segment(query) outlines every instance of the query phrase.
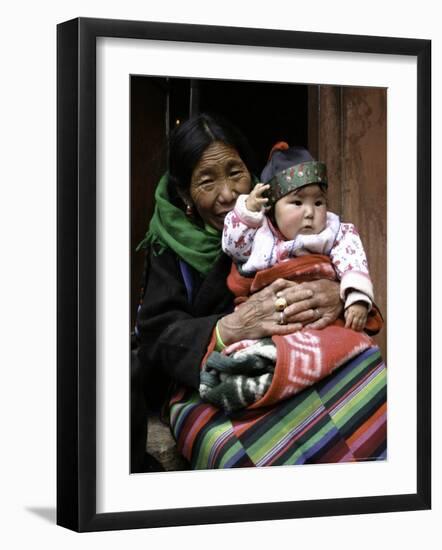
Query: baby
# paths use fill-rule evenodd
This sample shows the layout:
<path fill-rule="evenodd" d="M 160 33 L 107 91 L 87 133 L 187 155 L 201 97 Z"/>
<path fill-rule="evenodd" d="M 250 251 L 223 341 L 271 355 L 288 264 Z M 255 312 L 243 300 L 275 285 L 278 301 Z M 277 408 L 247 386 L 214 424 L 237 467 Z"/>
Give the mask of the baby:
<path fill-rule="evenodd" d="M 373 299 L 373 290 L 363 246 L 353 223 L 341 223 L 337 215 L 327 211 L 327 180 L 326 165 L 314 160 L 306 149 L 280 143 L 271 153 L 269 161 L 261 175 L 262 183 L 257 183 L 249 195 L 239 195 L 234 209 L 225 217 L 222 241 L 222 248 L 235 262 L 240 275 L 253 279 L 256 273 L 298 256 L 312 254 L 328 256 L 340 282 L 340 292 L 344 305 L 345 327 L 361 333 L 364 329 Z M 272 385 L 277 359 L 277 347 L 270 337 L 255 341 L 244 341 L 234 344 L 224 351 L 222 341 L 218 342 L 216 350 L 209 355 L 200 375 L 200 397 L 229 413 L 245 407 L 260 400 Z M 367 337 L 347 334 L 343 345 L 341 332 L 337 342 L 326 338 L 331 328 L 320 330 L 322 338 L 308 331 L 316 326 L 312 323 L 294 339 L 288 335 L 286 344 L 292 351 L 284 355 L 296 359 L 286 364 L 288 381 L 296 381 L 290 391 L 298 391 L 307 385 L 313 383 L 341 364 L 340 360 L 326 364 L 325 357 L 330 350 L 333 354 L 342 346 L 348 346 L 341 360 L 348 359 L 360 345 L 367 346 Z M 280 322 L 284 323 L 285 300 L 281 297 L 275 301 L 275 309 L 279 312 Z M 320 350 L 320 363 L 304 366 L 304 360 L 309 361 L 312 349 Z"/>
<path fill-rule="evenodd" d="M 358 331 L 363 331 L 373 300 L 373 289 L 369 274 L 365 252 L 357 231 L 352 223 L 341 223 L 337 215 L 327 210 L 327 174 L 325 164 L 315 161 L 306 149 L 299 147 L 290 147 L 285 143 L 279 143 L 272 151 L 269 161 L 261 175 L 262 183 L 256 184 L 250 195 L 240 195 L 234 209 L 226 216 L 222 241 L 223 250 L 234 259 L 241 274 L 251 275 L 292 257 L 314 253 L 328 255 L 340 281 L 340 290 L 344 305 L 345 327 Z"/>

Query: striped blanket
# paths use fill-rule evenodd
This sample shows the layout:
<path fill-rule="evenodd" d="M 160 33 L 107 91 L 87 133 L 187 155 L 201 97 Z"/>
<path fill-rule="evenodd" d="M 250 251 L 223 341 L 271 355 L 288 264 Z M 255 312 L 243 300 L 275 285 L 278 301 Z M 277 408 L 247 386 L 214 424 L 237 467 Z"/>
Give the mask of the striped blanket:
<path fill-rule="evenodd" d="M 229 416 L 222 410 L 202 401 L 197 391 L 181 389 L 173 397 L 170 403 L 170 424 L 180 452 L 189 462 L 192 469 L 202 469 L 269 466 L 295 464 L 348 462 L 386 459 L 386 369 L 379 350 L 367 336 L 354 332 L 356 337 L 364 336 L 361 346 L 347 356 L 341 354 L 339 361 L 340 368 L 328 373 L 326 377 L 293 395 L 286 394 L 284 378 L 276 377 L 270 388 L 261 400 L 248 408 L 239 410 Z M 280 263 L 278 276 L 298 281 L 325 278 L 335 279 L 335 274 L 327 257 L 311 255 L 297 259 L 295 272 L 291 261 Z M 253 278 L 242 277 L 232 269 L 228 283 L 238 298 L 236 303 L 241 303 L 250 293 L 266 286 L 274 279 L 275 272 L 270 270 L 261 271 Z M 375 307 L 370 316 L 366 331 L 375 334 L 382 325 L 382 318 Z M 337 328 L 342 329 L 342 325 L 314 332 L 330 338 L 327 354 L 333 355 Z M 284 359 L 278 355 L 280 371 L 291 373 L 284 366 Z M 213 337 L 206 356 L 214 349 L 215 341 Z M 314 362 L 310 361 L 310 370 L 314 369 Z"/>
<path fill-rule="evenodd" d="M 267 386 L 265 394 L 250 404 L 249 408 L 262 408 L 276 403 L 289 397 L 318 382 L 342 365 L 374 345 L 372 339 L 364 332 L 358 332 L 345 328 L 343 320 L 339 318 L 335 323 L 321 330 L 307 329 L 283 336 L 273 336 L 272 340 L 276 348 L 276 363 L 272 369 L 273 374 L 270 387 Z M 227 282 L 230 289 L 236 297 L 237 304 L 243 302 L 249 295 L 274 281 L 279 277 L 298 282 L 315 279 L 336 279 L 336 274 L 328 256 L 310 254 L 288 260 L 256 273 L 253 277 L 247 277 L 240 274 L 234 263 Z M 259 340 L 241 340 L 226 348 L 223 353 L 234 359 L 233 363 L 249 350 L 258 344 Z M 218 393 L 226 385 L 226 394 L 235 387 L 231 379 L 220 384 L 216 389 Z M 372 330 L 381 328 L 383 321 L 372 314 L 370 321 Z M 240 376 L 238 380 L 238 391 L 243 390 L 253 378 L 245 379 L 244 384 Z M 206 400 L 216 405 L 219 400 L 210 400 L 210 392 Z M 228 394 L 225 400 L 229 405 Z M 204 391 L 199 394 L 204 397 Z"/>
<path fill-rule="evenodd" d="M 180 453 L 189 461 L 192 469 L 202 469 L 265 466 L 295 464 L 349 462 L 386 459 L 386 368 L 377 347 L 371 347 L 320 382 L 273 406 L 255 410 L 245 409 L 228 418 L 221 410 L 209 404 L 202 402 L 197 392 L 182 389 L 171 399 L 170 422 Z"/>
<path fill-rule="evenodd" d="M 355 332 L 342 326 L 342 323 L 338 322 L 321 330 L 307 330 L 299 331 L 289 335 L 271 337 L 276 348 L 276 362 L 271 383 L 263 396 L 249 406 L 251 408 L 260 408 L 274 404 L 291 396 L 314 384 L 330 374 L 336 369 L 373 345 L 373 340 L 363 332 Z M 243 340 L 228 347 L 224 353 L 235 355 L 252 348 L 260 341 L 252 340 Z"/>

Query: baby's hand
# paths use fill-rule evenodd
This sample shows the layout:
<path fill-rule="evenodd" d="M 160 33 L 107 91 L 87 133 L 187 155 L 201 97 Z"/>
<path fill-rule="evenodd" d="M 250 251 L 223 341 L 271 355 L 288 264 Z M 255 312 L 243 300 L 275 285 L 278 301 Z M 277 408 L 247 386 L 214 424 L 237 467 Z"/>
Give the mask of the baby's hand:
<path fill-rule="evenodd" d="M 270 186 L 269 184 L 257 183 L 253 189 L 250 193 L 246 200 L 246 205 L 247 209 L 254 212 L 258 212 L 267 206 L 268 202 L 268 198 L 262 196 L 263 194 Z"/>
<path fill-rule="evenodd" d="M 365 327 L 367 319 L 368 313 L 368 308 L 366 304 L 362 302 L 357 302 L 347 307 L 344 313 L 346 322 L 344 327 L 352 329 L 356 331 L 362 331 Z"/>

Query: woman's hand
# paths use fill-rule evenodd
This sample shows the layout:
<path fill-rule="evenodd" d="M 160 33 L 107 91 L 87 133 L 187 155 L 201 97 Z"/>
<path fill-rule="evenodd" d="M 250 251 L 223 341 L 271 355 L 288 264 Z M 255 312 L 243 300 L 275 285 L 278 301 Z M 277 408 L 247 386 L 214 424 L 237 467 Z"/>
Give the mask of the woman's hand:
<path fill-rule="evenodd" d="M 278 279 L 270 285 L 253 295 L 234 312 L 222 318 L 217 325 L 222 340 L 227 345 L 242 339 L 253 338 L 261 338 L 266 336 L 290 334 L 299 330 L 304 327 L 319 329 L 324 328 L 338 318 L 343 307 L 339 294 L 339 283 L 327 280 L 308 282 L 298 284 L 282 279 Z M 286 299 L 287 305 L 282 316 L 275 306 L 277 296 Z M 280 324 L 281 320 L 286 324 Z"/>
<path fill-rule="evenodd" d="M 276 294 L 288 289 L 293 283 L 282 279 L 277 279 L 268 286 L 252 295 L 247 301 L 242 304 L 232 313 L 222 318 L 218 323 L 218 328 L 222 341 L 227 345 L 243 339 L 255 339 L 277 334 L 282 335 L 289 334 L 302 328 L 302 323 L 298 322 L 287 322 L 287 318 L 283 318 L 284 324 L 280 324 L 281 318 L 281 314 L 275 309 Z M 310 294 L 310 290 L 300 294 L 306 300 Z"/>
<path fill-rule="evenodd" d="M 340 298 L 339 288 L 339 282 L 322 279 L 322 280 L 306 282 L 299 284 L 294 283 L 287 289 L 281 292 L 282 296 L 287 300 L 288 305 L 284 312 L 288 323 L 301 323 L 305 328 L 322 329 L 335 321 L 341 315 L 343 308 L 343 304 Z M 305 297 L 308 292 L 308 298 Z"/>

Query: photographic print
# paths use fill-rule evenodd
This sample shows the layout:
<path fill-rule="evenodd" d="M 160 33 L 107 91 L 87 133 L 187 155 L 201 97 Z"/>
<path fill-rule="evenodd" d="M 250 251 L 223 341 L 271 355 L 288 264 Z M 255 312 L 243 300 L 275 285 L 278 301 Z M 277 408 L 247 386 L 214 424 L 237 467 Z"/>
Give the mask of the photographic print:
<path fill-rule="evenodd" d="M 247 467 L 383 460 L 387 457 L 386 352 L 386 190 L 387 89 L 379 88 L 131 76 L 131 326 L 133 333 L 131 404 L 132 471 Z M 263 338 L 246 341 L 248 327 L 239 326 L 233 346 L 207 351 L 224 315 L 230 315 L 238 302 L 264 288 L 258 271 L 266 271 L 265 287 L 280 277 L 298 283 L 324 279 L 340 281 L 344 308 L 322 321 L 320 301 L 302 303 L 299 317 L 307 326 L 280 337 L 280 311 L 271 311 L 251 329 Z M 234 170 L 225 187 L 211 173 L 195 185 L 193 199 L 190 180 L 177 183 L 180 173 L 168 179 L 169 161 L 176 171 L 191 147 L 199 147 L 201 156 L 190 160 L 189 175 L 212 144 L 229 140 L 233 128 L 239 134 L 254 185 L 271 180 L 270 190 L 276 191 L 277 176 L 284 172 L 286 188 L 257 224 L 239 196 L 249 192 Z M 219 234 L 218 254 L 212 254 L 208 269 L 193 258 L 194 247 L 207 247 L 203 232 L 209 227 Z M 325 172 L 300 182 L 289 181 L 286 170 L 317 170 L 321 161 Z M 366 329 L 349 320 L 353 309 L 369 321 Z M 219 268 L 222 250 L 234 261 Z M 167 225 L 167 215 L 180 219 L 177 227 Z M 217 296 L 214 300 L 205 289 L 206 278 Z M 217 212 L 233 211 L 218 224 Z M 274 322 L 277 337 L 272 341 L 272 327 L 267 327 L 268 319 Z M 162 185 L 165 191 L 156 203 L 155 193 Z M 204 211 L 206 196 L 214 197 L 209 207 Z M 175 136 L 192 144 L 180 147 Z M 227 299 L 225 286 L 233 294 L 231 305 Z M 249 282 L 253 285 L 245 294 L 242 286 Z M 180 198 L 180 183 L 187 198 Z M 154 219 L 149 233 L 147 220 Z M 166 195 L 170 204 L 162 209 Z M 306 193 L 315 192 L 312 202 Z M 282 305 L 288 305 L 281 291 Z M 262 205 L 254 211 L 265 213 Z M 328 315 L 328 302 L 322 312 Z"/>

